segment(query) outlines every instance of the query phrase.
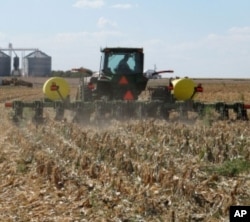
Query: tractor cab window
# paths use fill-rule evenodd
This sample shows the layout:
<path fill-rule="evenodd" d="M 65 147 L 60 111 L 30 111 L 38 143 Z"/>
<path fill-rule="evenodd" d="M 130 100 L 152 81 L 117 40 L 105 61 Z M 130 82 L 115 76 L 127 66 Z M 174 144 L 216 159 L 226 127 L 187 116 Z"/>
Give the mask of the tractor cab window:
<path fill-rule="evenodd" d="M 140 73 L 142 69 L 142 59 L 141 54 L 140 54 L 136 52 L 130 53 L 106 52 L 104 56 L 103 72 L 107 74 L 133 74 Z"/>

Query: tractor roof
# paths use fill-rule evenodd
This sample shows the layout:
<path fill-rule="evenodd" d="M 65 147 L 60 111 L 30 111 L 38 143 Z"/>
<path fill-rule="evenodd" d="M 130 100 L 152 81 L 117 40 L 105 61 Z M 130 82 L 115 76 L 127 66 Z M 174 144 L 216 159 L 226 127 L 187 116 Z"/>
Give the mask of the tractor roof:
<path fill-rule="evenodd" d="M 110 52 L 108 51 L 113 52 L 127 52 L 129 53 L 136 52 L 140 51 L 138 52 L 143 52 L 143 48 L 136 48 L 120 47 L 106 47 L 102 49 L 101 48 L 101 52 Z"/>

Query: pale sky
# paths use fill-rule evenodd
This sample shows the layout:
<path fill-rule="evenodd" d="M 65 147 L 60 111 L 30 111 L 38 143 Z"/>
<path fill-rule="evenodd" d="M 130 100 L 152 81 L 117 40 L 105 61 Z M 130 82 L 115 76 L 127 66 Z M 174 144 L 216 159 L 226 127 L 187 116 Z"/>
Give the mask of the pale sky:
<path fill-rule="evenodd" d="M 67 70 L 78 67 L 85 67 L 97 71 L 100 65 L 100 49 L 106 46 L 113 47 L 143 47 L 145 54 L 144 69 L 153 69 L 155 65 L 158 70 L 173 69 L 177 76 L 203 77 L 242 78 L 250 78 L 250 0 L 147 0 L 23 0 L 0 0 L 1 11 L 0 16 L 0 48 L 7 48 L 10 42 L 14 48 L 37 48 L 44 52 L 52 57 L 52 70 Z M 31 52 L 25 52 L 26 56 Z"/>

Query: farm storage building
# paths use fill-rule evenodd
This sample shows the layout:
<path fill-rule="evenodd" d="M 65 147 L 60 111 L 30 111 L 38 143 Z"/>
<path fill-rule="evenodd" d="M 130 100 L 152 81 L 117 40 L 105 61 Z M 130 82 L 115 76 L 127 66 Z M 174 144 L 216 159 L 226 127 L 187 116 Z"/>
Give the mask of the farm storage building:
<path fill-rule="evenodd" d="M 25 73 L 29 75 L 27 76 L 37 76 L 42 77 L 47 76 L 51 76 L 51 57 L 39 50 L 37 50 L 27 55 L 24 59 L 25 69 Z"/>
<path fill-rule="evenodd" d="M 0 76 L 9 76 L 11 71 L 10 68 L 11 70 L 11 60 L 10 56 L 9 56 L 3 52 L 1 50 L 0 53 Z"/>

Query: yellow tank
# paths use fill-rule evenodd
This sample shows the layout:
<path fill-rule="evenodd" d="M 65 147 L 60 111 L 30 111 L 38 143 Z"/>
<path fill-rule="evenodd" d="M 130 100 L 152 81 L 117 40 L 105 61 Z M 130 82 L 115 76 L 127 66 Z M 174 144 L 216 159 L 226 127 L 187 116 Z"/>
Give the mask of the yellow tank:
<path fill-rule="evenodd" d="M 59 100 L 66 99 L 66 97 L 68 97 L 70 92 L 70 88 L 68 82 L 64 79 L 60 77 L 54 77 L 50 78 L 44 83 L 43 88 L 43 92 L 46 97 L 51 100 Z"/>
<path fill-rule="evenodd" d="M 194 92 L 195 88 L 195 84 L 192 79 L 186 78 L 179 78 L 181 79 L 176 79 L 172 80 L 173 88 L 173 92 L 172 90 L 173 95 L 176 100 L 186 100 L 191 99 L 192 96 Z"/>

